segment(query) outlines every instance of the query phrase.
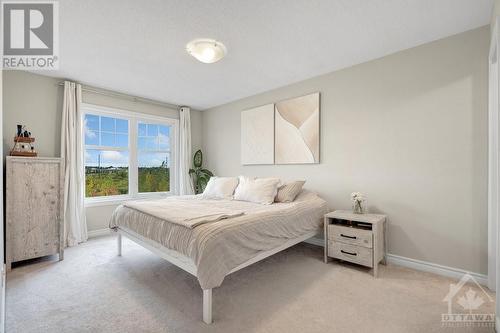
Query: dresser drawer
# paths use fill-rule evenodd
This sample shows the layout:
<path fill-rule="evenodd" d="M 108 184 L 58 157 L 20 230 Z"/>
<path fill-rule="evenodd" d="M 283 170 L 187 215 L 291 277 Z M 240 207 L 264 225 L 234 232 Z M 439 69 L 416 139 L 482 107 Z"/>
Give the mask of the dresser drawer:
<path fill-rule="evenodd" d="M 328 256 L 347 261 L 369 267 L 373 267 L 373 253 L 372 249 L 360 246 L 356 246 L 338 242 L 334 241 L 329 241 L 328 252 Z"/>
<path fill-rule="evenodd" d="M 348 227 L 341 226 L 337 225 L 328 225 L 328 236 L 329 240 L 334 241 L 340 242 L 353 245 L 357 245 L 369 248 L 373 248 L 373 238 L 371 230 L 367 230 Z"/>

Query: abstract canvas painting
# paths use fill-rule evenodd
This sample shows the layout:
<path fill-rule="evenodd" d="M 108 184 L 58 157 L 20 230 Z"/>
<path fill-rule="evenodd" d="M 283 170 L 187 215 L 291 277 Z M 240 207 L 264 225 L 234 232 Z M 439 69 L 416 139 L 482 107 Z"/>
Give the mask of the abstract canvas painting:
<path fill-rule="evenodd" d="M 309 95 L 282 101 L 275 104 L 275 164 L 298 164 L 319 163 L 319 138 L 320 126 L 319 93 L 314 93 Z"/>
<path fill-rule="evenodd" d="M 241 162 L 243 165 L 264 164 L 274 164 L 274 104 L 266 105 L 243 111 L 241 114 Z"/>

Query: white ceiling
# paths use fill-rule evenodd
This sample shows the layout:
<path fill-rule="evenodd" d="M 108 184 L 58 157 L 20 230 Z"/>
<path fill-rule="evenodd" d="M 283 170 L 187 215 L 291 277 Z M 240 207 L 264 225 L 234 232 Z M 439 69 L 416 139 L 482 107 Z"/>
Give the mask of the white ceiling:
<path fill-rule="evenodd" d="M 373 59 L 408 48 L 488 24 L 494 0 L 206 0 L 60 0 L 60 71 L 45 74 L 77 80 L 86 84 L 175 104 L 188 105 L 196 109 L 204 109 Z M 216 64 L 201 64 L 185 52 L 185 44 L 194 38 L 213 38 L 223 42 L 228 48 L 228 56 Z"/>

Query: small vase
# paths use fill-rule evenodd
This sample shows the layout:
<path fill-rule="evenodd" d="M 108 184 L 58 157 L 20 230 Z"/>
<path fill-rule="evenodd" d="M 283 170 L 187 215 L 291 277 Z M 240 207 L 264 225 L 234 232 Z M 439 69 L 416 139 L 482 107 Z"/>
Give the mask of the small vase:
<path fill-rule="evenodd" d="M 365 202 L 363 201 L 359 201 L 355 200 L 352 205 L 352 209 L 353 213 L 358 214 L 364 214 L 366 209 L 365 208 Z"/>

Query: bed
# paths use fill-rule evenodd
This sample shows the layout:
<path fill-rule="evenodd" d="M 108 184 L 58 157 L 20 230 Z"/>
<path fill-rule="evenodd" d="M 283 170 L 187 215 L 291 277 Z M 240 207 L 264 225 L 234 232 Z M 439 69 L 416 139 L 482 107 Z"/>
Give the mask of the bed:
<path fill-rule="evenodd" d="M 183 208 L 178 210 L 190 211 L 192 215 L 205 216 L 203 207 L 207 206 L 213 211 L 219 210 L 225 213 L 220 219 L 206 222 L 201 219 L 195 220 L 202 223 L 187 226 L 180 223 L 174 223 L 175 219 L 166 219 L 154 210 L 146 207 L 146 203 L 136 202 L 119 206 L 115 211 L 110 221 L 110 228 L 118 234 L 118 255 L 121 256 L 122 235 L 127 237 L 189 273 L 197 277 L 203 292 L 203 321 L 208 324 L 212 322 L 212 289 L 220 286 L 226 276 L 316 235 L 321 229 L 324 214 L 328 212 L 326 202 L 314 193 L 303 191 L 292 203 L 275 203 L 271 205 L 265 205 L 242 201 L 205 199 L 201 196 L 187 196 L 171 197 L 156 202 L 156 206 L 163 204 Z"/>

